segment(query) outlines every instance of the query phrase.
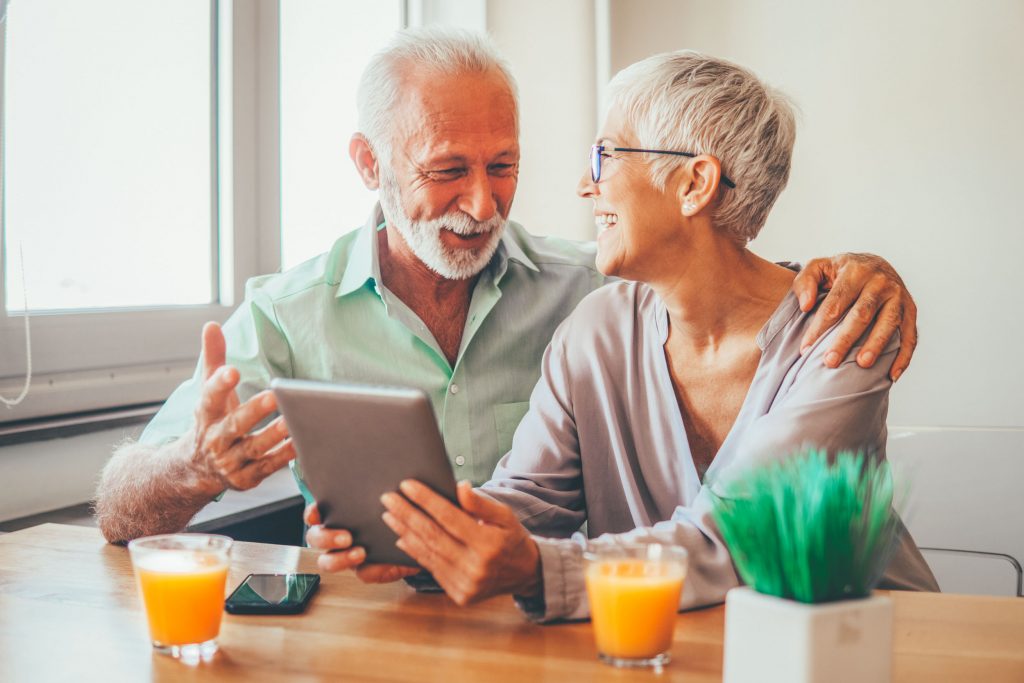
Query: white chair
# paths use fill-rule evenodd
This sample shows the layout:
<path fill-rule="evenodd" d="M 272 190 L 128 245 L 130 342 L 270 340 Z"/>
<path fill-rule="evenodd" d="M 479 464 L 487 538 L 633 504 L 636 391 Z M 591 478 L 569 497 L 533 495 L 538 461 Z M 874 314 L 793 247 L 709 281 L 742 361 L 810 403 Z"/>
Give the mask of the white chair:
<path fill-rule="evenodd" d="M 910 531 L 932 569 L 943 592 L 1024 596 L 1024 572 L 1020 563 L 1024 555 L 1024 497 L 1019 489 L 1024 480 L 1024 429 L 910 428 L 890 426 L 887 454 L 893 467 L 898 491 L 905 491 L 904 502 L 899 508 Z"/>

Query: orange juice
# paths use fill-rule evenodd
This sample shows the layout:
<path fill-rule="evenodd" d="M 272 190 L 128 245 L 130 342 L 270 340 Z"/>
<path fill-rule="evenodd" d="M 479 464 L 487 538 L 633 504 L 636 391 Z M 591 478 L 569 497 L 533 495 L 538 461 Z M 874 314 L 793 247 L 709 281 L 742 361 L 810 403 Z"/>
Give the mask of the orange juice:
<path fill-rule="evenodd" d="M 589 563 L 585 575 L 593 626 L 598 650 L 604 656 L 622 659 L 643 659 L 655 657 L 670 650 L 685 573 L 685 564 L 623 558 L 603 560 Z"/>
<path fill-rule="evenodd" d="M 148 620 L 152 640 L 164 646 L 203 643 L 217 638 L 223 613 L 228 565 L 222 557 L 200 551 L 182 550 L 166 550 L 140 557 L 134 564 Z"/>

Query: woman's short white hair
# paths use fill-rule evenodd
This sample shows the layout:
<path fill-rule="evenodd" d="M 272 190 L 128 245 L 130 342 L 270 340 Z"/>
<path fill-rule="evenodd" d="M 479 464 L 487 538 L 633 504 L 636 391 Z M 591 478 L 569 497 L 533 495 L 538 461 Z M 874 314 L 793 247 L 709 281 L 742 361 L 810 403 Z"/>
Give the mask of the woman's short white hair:
<path fill-rule="evenodd" d="M 743 245 L 755 238 L 764 224 L 771 208 L 788 181 L 795 134 L 795 118 L 792 106 L 784 95 L 763 83 L 750 71 L 730 62 L 691 51 L 680 51 L 656 55 L 631 65 L 618 73 L 609 85 L 609 106 L 619 108 L 642 148 L 681 151 L 714 156 L 720 161 L 723 173 L 737 185 L 733 189 L 722 184 L 713 223 Z M 672 170 L 689 161 L 686 157 L 666 155 L 645 155 L 650 163 L 651 177 L 656 186 L 663 189 Z"/>
<path fill-rule="evenodd" d="M 403 69 L 411 67 L 419 71 L 428 70 L 444 75 L 498 71 L 507 82 L 517 109 L 517 87 L 507 62 L 487 35 L 466 30 L 435 25 L 401 30 L 394 35 L 389 44 L 373 56 L 363 72 L 358 90 L 357 101 L 359 131 L 367 138 L 379 159 L 386 165 L 390 160 L 394 132 L 393 115 L 400 101 Z"/>

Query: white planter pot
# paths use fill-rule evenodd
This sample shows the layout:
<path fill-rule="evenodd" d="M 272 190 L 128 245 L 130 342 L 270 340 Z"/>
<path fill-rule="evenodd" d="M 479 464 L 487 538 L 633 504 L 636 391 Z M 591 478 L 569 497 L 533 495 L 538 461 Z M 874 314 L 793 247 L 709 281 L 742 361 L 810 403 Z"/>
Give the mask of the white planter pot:
<path fill-rule="evenodd" d="M 749 588 L 741 587 L 729 591 L 726 598 L 724 670 L 724 683 L 889 683 L 891 675 L 892 633 L 892 601 L 883 596 L 812 605 L 761 594 Z"/>

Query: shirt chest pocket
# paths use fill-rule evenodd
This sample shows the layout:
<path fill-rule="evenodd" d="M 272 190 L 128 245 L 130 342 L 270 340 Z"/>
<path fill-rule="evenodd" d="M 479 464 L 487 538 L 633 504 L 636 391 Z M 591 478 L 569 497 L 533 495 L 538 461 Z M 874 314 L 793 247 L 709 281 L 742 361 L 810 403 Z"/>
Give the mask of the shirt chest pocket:
<path fill-rule="evenodd" d="M 498 404 L 494 408 L 494 416 L 499 458 L 507 453 L 511 448 L 514 434 L 516 429 L 528 410 L 529 401 Z"/>

